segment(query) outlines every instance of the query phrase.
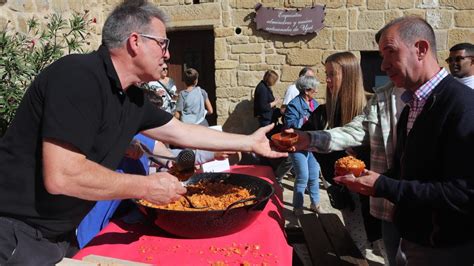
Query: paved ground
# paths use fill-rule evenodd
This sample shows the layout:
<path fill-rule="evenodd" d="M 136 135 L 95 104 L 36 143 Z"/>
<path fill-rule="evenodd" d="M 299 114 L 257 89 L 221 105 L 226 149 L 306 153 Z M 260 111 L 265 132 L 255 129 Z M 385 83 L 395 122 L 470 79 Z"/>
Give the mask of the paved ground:
<path fill-rule="evenodd" d="M 350 216 L 346 214 L 343 215 L 340 211 L 331 207 L 327 194 L 325 189 L 321 185 L 320 194 L 322 211 L 328 213 L 334 213 L 338 215 L 342 222 L 346 225 L 353 226 L 350 228 L 351 235 L 355 241 L 354 241 L 361 251 L 366 257 L 370 265 L 384 265 L 384 259 L 379 249 L 374 250 L 363 237 L 365 233 L 362 225 L 357 225 L 356 219 L 361 219 Z M 290 175 L 283 180 L 284 190 L 283 197 L 285 210 L 283 214 L 286 220 L 285 225 L 286 227 L 299 226 L 298 220 L 292 211 L 293 209 L 292 203 L 293 191 L 293 180 Z M 305 245 L 296 245 L 293 247 L 305 265 L 311 265 Z M 309 205 L 310 203 L 309 196 L 305 194 L 305 213 L 309 213 Z M 379 243 L 374 244 L 378 245 Z"/>

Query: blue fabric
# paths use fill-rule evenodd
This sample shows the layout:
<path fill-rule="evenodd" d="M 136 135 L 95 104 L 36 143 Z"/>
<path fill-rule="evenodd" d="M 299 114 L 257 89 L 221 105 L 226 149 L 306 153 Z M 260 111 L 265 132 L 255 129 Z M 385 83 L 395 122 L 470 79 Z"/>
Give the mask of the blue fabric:
<path fill-rule="evenodd" d="M 76 231 L 79 248 L 82 248 L 107 225 L 120 204 L 122 200 L 106 200 L 102 201 L 98 201 L 96 204 L 81 222 Z M 143 175 L 148 175 L 149 160 L 146 156 L 142 156 L 139 160 L 135 160 L 124 157 L 116 171 L 120 173 L 138 174 Z M 139 134 L 134 138 L 147 146 L 150 150 L 154 149 L 155 140 L 149 138 L 143 135 Z"/>
<path fill-rule="evenodd" d="M 320 203 L 319 188 L 319 176 L 320 168 L 319 164 L 316 160 L 312 152 L 304 151 L 296 152 L 290 154 L 291 159 L 293 163 L 293 167 L 296 173 L 296 177 L 294 185 L 293 202 L 294 208 L 302 208 L 304 201 L 304 195 L 306 187 L 308 187 L 309 194 L 311 202 L 316 205 Z"/>
<path fill-rule="evenodd" d="M 300 129 L 303 125 L 309 118 L 311 114 L 317 107 L 319 103 L 314 99 L 310 99 L 313 104 L 314 108 L 312 111 L 309 106 L 301 95 L 299 95 L 290 101 L 285 112 L 285 117 L 284 119 L 286 128 L 291 128 Z"/>

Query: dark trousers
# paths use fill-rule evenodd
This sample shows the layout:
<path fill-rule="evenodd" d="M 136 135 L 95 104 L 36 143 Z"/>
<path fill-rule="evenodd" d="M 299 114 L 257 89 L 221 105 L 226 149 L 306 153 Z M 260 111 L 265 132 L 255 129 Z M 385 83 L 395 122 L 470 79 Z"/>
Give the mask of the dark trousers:
<path fill-rule="evenodd" d="M 474 265 L 474 240 L 460 245 L 447 248 L 436 248 L 424 246 L 402 239 L 400 245 L 400 249 L 406 257 L 406 263 L 397 265 L 410 266 L 443 266 L 447 265 L 466 266 L 470 266 Z"/>
<path fill-rule="evenodd" d="M 56 242 L 53 242 L 43 237 L 42 233 L 38 230 L 21 221 L 7 217 L 0 217 L 0 265 L 54 265 L 60 261 L 65 257 L 72 257 L 78 250 L 76 245 L 74 245 L 75 241 L 70 241 L 75 239 L 72 231 L 68 239 L 63 238 Z"/>
<path fill-rule="evenodd" d="M 373 242 L 377 240 L 382 238 L 382 227 L 381 220 L 377 218 L 376 218 L 370 214 L 370 207 L 369 196 L 364 196 L 366 195 L 359 194 L 359 198 L 361 205 L 361 209 L 364 225 L 364 227 L 366 231 L 368 241 Z"/>

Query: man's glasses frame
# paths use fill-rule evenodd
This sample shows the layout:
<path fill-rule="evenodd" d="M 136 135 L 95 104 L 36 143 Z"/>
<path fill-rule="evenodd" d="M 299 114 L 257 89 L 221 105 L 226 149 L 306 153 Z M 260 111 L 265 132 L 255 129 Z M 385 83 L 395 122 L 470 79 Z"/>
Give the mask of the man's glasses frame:
<path fill-rule="evenodd" d="M 164 54 L 168 51 L 170 44 L 170 39 L 156 36 L 145 34 L 140 33 L 137 35 L 139 35 L 148 39 L 154 40 L 161 48 Z"/>
<path fill-rule="evenodd" d="M 455 62 L 458 63 L 467 58 L 471 58 L 474 57 L 474 56 L 458 56 L 454 57 L 447 57 L 449 58 L 445 59 L 446 63 L 450 64 Z"/>

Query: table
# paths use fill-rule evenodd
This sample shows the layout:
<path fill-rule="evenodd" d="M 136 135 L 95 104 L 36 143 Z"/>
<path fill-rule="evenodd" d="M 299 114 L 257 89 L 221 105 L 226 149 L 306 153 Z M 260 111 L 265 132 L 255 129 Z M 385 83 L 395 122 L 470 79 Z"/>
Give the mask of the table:
<path fill-rule="evenodd" d="M 282 214 L 283 207 L 282 198 L 282 190 L 274 181 L 273 173 L 270 167 L 250 165 L 252 166 L 233 166 L 229 172 L 256 176 L 273 183 L 276 192 L 268 202 L 264 210 L 250 226 L 234 234 L 219 237 L 203 239 L 184 239 L 173 236 L 147 223 L 141 222 L 133 224 L 128 224 L 119 220 L 113 220 L 83 249 L 73 259 L 80 259 L 91 254 L 157 265 L 264 265 L 292 265 L 292 247 L 288 245 L 284 231 L 284 218 Z"/>

